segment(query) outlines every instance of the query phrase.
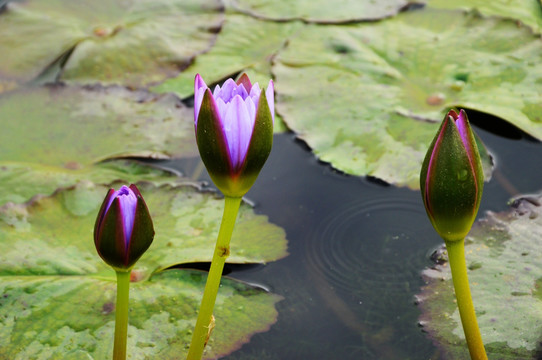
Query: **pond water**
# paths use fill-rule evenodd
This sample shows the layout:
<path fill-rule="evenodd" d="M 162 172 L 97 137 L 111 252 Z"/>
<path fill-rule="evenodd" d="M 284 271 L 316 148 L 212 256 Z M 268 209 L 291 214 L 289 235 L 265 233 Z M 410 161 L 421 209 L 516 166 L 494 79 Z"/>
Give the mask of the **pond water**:
<path fill-rule="evenodd" d="M 285 229 L 289 243 L 289 257 L 264 265 L 230 267 L 228 276 L 262 286 L 285 298 L 278 305 L 279 319 L 267 332 L 254 335 L 249 343 L 223 359 L 279 359 L 283 360 L 306 359 L 440 359 L 439 350 L 418 325 L 419 308 L 415 304 L 415 297 L 423 283 L 420 272 L 432 263 L 430 255 L 442 242 L 427 219 L 419 192 L 387 185 L 375 180 L 344 175 L 316 159 L 303 142 L 296 140 L 292 133 L 276 135 L 272 153 L 258 180 L 246 197 L 254 203 L 256 212 L 267 215 L 271 221 Z M 470 111 L 469 116 L 477 132 L 493 155 L 496 166 L 492 179 L 486 184 L 478 219 L 487 211 L 504 211 L 511 196 L 539 191 L 542 187 L 542 144 L 496 118 Z M 164 163 L 189 175 L 201 169 L 197 159 Z M 204 170 L 199 179 L 210 180 Z"/>

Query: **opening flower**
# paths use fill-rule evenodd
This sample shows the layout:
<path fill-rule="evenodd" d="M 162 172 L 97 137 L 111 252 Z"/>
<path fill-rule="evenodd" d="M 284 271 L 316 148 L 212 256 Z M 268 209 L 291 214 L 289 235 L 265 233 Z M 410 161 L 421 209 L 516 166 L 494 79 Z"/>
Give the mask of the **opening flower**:
<path fill-rule="evenodd" d="M 428 216 L 439 235 L 447 241 L 463 240 L 469 231 L 476 217 L 480 203 L 483 187 L 483 170 L 477 145 L 465 111 L 461 110 L 459 114 L 451 109 L 444 119 L 427 153 L 421 170 L 420 181 L 422 196 Z"/>
<path fill-rule="evenodd" d="M 152 243 L 154 235 L 154 229 L 148 209 L 137 187 L 133 184 L 128 187 L 123 185 L 119 190 L 109 189 L 97 217 L 94 230 L 94 239 L 97 252 L 104 261 L 116 270 L 130 270 L 136 262 Z"/>
<path fill-rule="evenodd" d="M 264 164 L 271 150 L 272 143 L 274 116 L 274 88 L 271 79 L 266 90 L 260 89 L 258 83 L 252 84 L 246 74 L 242 75 L 236 83 L 233 79 L 228 79 L 221 87 L 217 85 L 212 93 L 199 74 L 195 77 L 194 100 L 194 110 L 196 138 L 201 157 L 211 177 L 219 189 L 227 196 L 239 197 L 245 194 L 251 187 Z"/>

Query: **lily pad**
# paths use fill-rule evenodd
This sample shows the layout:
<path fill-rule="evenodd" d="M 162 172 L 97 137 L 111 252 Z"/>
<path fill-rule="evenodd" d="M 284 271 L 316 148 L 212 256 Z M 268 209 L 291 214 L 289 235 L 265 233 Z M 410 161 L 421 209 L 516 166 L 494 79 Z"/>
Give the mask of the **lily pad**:
<path fill-rule="evenodd" d="M 490 359 L 537 359 L 542 330 L 542 263 L 540 253 L 542 245 L 542 194 L 515 199 L 509 211 L 501 213 L 489 213 L 482 219 L 476 222 L 466 241 L 465 250 L 472 296 L 481 332 Z M 424 328 L 443 351 L 446 359 L 459 359 L 468 358 L 468 353 L 457 308 L 454 299 L 450 270 L 444 256 L 433 268 L 425 270 L 423 274 L 427 284 L 419 297 L 422 313 L 420 321 Z"/>
<path fill-rule="evenodd" d="M 182 179 L 167 171 L 162 170 L 130 160 L 119 160 L 101 163 L 81 169 L 39 165 L 26 163 L 0 163 L 0 199 L 0 206 L 8 202 L 19 203 L 25 202 L 36 195 L 50 195 L 60 187 L 67 187 L 84 180 L 89 180 L 95 183 L 108 184 L 118 180 L 123 180 L 129 183 L 134 183 L 140 181 L 149 181 L 155 184 L 172 184 Z"/>
<path fill-rule="evenodd" d="M 71 188 L 60 190 L 50 197 L 36 197 L 27 204 L 7 204 L 0 208 L 0 336 L 0 357 L 12 359 L 89 359 L 106 359 L 112 351 L 115 288 L 114 273 L 98 256 L 94 247 L 92 232 L 96 215 L 108 188 L 85 181 Z M 130 323 L 128 345 L 134 359 L 177 359 L 185 355 L 189 343 L 205 281 L 204 273 L 181 270 L 162 270 L 185 262 L 210 261 L 221 216 L 220 209 L 223 202 L 212 193 L 202 193 L 193 186 L 183 185 L 158 187 L 147 182 L 138 184 L 153 217 L 156 234 L 153 244 L 136 265 L 132 275 Z M 249 340 L 252 333 L 264 331 L 276 320 L 277 312 L 274 306 L 280 297 L 231 280 L 223 280 L 215 310 L 216 328 L 207 347 L 205 358 L 213 359 L 233 351 Z M 227 261 L 237 263 L 273 261 L 286 255 L 286 242 L 283 230 L 267 222 L 266 216 L 256 215 L 248 205 L 242 204 L 232 242 L 232 255 Z"/>
<path fill-rule="evenodd" d="M 251 15 L 269 20 L 301 20 L 309 22 L 326 23 L 338 23 L 360 21 L 376 20 L 395 15 L 404 8 L 415 2 L 400 0 L 365 1 L 353 0 L 330 1 L 322 0 L 305 0 L 291 1 L 285 0 L 281 1 L 265 0 L 228 0 L 227 4 L 231 6 L 235 9 Z"/>
<path fill-rule="evenodd" d="M 110 359 L 113 350 L 115 287 L 114 277 L 108 278 L 89 276 L 10 276 L 4 273 L 0 277 L 0 339 L 0 357 L 7 359 Z M 129 358 L 135 360 L 158 359 L 170 360 L 185 358 L 206 278 L 203 273 L 185 270 L 169 270 L 153 275 L 149 280 L 131 283 L 130 308 L 127 348 Z M 205 359 L 215 359 L 231 352 L 247 342 L 253 333 L 267 330 L 277 317 L 275 306 L 280 297 L 235 281 L 223 279 L 215 308 L 216 326 L 206 348 Z"/>
<path fill-rule="evenodd" d="M 535 32 L 540 33 L 542 29 L 542 7 L 539 0 L 530 0 L 526 1 L 518 0 L 513 1 L 507 0 L 483 1 L 485 0 L 458 0 L 454 1 L 440 0 L 427 0 L 427 5 L 434 8 L 447 9 L 454 9 L 475 10 L 486 16 L 496 16 L 506 18 L 515 19 L 532 28 Z"/>
<path fill-rule="evenodd" d="M 73 87 L 56 86 L 25 88 L 0 97 L 0 163 L 8 162 L 21 162 L 72 168 L 81 168 L 108 158 L 119 157 L 155 157 L 159 158 L 193 156 L 198 154 L 194 138 L 193 109 L 185 107 L 174 95 L 157 96 L 143 91 L 131 91 L 117 87 L 101 88 Z"/>
<path fill-rule="evenodd" d="M 253 83 L 258 82 L 261 87 L 266 87 L 271 77 L 271 62 L 276 53 L 284 46 L 290 36 L 302 25 L 298 22 L 286 23 L 265 22 L 246 16 L 235 14 L 228 14 L 217 40 L 209 52 L 198 56 L 192 65 L 176 77 L 165 81 L 151 90 L 158 93 L 173 92 L 183 99 L 193 95 L 194 91 L 194 80 L 195 74 L 200 73 L 208 85 L 218 83 L 241 72 L 246 72 Z M 274 131 L 279 132 L 285 131 L 285 127 L 280 116 L 276 116 Z"/>
<path fill-rule="evenodd" d="M 199 73 L 209 85 L 220 82 L 243 71 L 247 72 L 252 82 L 258 82 L 261 87 L 266 86 L 269 81 L 271 60 L 280 49 L 284 47 L 289 37 L 302 26 L 300 22 L 284 23 L 268 22 L 237 14 L 228 14 L 220 33 L 210 51 L 197 57 L 193 64 L 175 78 L 167 80 L 151 89 L 156 92 L 174 92 L 182 98 L 190 97 L 194 92 L 194 80 L 195 74 Z"/>
<path fill-rule="evenodd" d="M 413 188 L 419 188 L 419 170 L 426 151 L 445 113 L 452 107 L 473 109 L 500 117 L 537 138 L 542 140 L 542 93 L 533 91 L 542 81 L 540 39 L 524 27 L 518 27 L 514 21 L 495 18 L 486 18 L 458 11 L 426 9 L 406 12 L 383 22 L 342 26 L 306 26 L 291 37 L 288 46 L 275 57 L 272 71 L 276 80 L 277 112 L 282 115 L 288 127 L 309 145 L 320 159 L 349 174 L 374 176 L 390 183 Z"/>
<path fill-rule="evenodd" d="M 222 6 L 218 0 L 172 0 L 133 0 L 118 2 L 103 0 L 87 2 L 64 0 L 40 1 L 31 0 L 22 2 L 9 2 L 0 16 L 0 51 L 2 58 L 0 65 L 0 84 L 7 88 L 14 83 L 23 83 L 34 79 L 51 67 L 60 64 L 58 76 L 61 80 L 82 83 L 117 83 L 137 87 L 173 76 L 188 65 L 196 55 L 210 46 L 223 19 Z"/>
<path fill-rule="evenodd" d="M 18 275 L 81 275 L 101 273 L 109 269 L 97 255 L 94 245 L 92 232 L 98 210 L 109 187 L 98 185 L 85 181 L 74 187 L 58 191 L 50 197 L 39 197 L 27 204 L 7 204 L 0 208 L 0 270 L 3 274 Z M 182 185 L 157 187 L 149 183 L 141 183 L 137 186 L 143 194 L 152 216 L 156 233 L 155 239 L 150 248 L 137 264 L 141 276 L 148 276 L 151 272 L 184 263 L 210 262 L 222 214 L 223 200 L 219 199 L 212 193 L 201 193 L 193 186 Z M 248 205 L 242 204 L 231 243 L 231 255 L 227 261 L 231 263 L 263 263 L 287 256 L 285 235 L 282 229 L 267 222 L 267 218 L 262 215 L 255 215 Z"/>

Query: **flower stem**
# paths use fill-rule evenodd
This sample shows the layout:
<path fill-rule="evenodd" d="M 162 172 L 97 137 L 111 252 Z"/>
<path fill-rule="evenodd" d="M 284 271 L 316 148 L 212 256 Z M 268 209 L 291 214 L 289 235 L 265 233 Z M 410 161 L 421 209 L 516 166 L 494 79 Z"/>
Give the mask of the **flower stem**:
<path fill-rule="evenodd" d="M 472 360 L 487 360 L 487 357 L 481 336 L 476 317 L 471 295 L 468 279 L 464 250 L 464 240 L 454 241 L 446 242 L 446 244 L 455 292 L 459 311 L 462 324 L 470 354 Z"/>
<path fill-rule="evenodd" d="M 226 258 L 229 256 L 230 249 L 229 245 L 233 231 L 239 207 L 241 202 L 241 198 L 225 197 L 225 202 L 224 211 L 220 228 L 204 292 L 200 307 L 187 358 L 189 360 L 197 360 L 201 359 L 205 345 L 210 335 L 212 328 L 212 315 Z"/>
<path fill-rule="evenodd" d="M 114 341 L 113 360 L 125 360 L 126 358 L 127 331 L 128 327 L 129 294 L 130 275 L 131 271 L 116 271 L 117 281 L 116 317 Z"/>

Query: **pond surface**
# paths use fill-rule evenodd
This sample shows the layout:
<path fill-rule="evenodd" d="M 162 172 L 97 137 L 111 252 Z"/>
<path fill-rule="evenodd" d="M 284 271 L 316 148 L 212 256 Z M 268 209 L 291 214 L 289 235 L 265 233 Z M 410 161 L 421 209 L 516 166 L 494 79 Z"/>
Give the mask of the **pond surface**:
<path fill-rule="evenodd" d="M 245 198 L 254 202 L 256 212 L 267 215 L 271 221 L 285 229 L 289 243 L 289 257 L 264 265 L 230 267 L 228 276 L 262 286 L 285 298 L 278 304 L 279 318 L 268 332 L 254 335 L 249 343 L 224 359 L 390 359 L 440 359 L 439 350 L 418 325 L 419 309 L 415 304 L 415 297 L 423 283 L 420 273 L 426 267 L 432 265 L 430 255 L 442 242 L 427 218 L 419 192 L 392 186 L 371 179 L 349 176 L 336 172 L 327 164 L 318 161 L 293 134 L 276 135 L 272 153 L 257 181 Z M 496 166 L 492 179 L 486 184 L 478 219 L 487 211 L 504 211 L 511 196 L 535 192 L 542 188 L 542 144 L 495 118 L 469 111 L 469 116 L 477 132 L 493 155 Z M 198 159 L 166 163 L 188 175 L 201 170 Z M 199 179 L 210 180 L 204 170 Z M 233 241 L 232 252 L 236 249 Z"/>

